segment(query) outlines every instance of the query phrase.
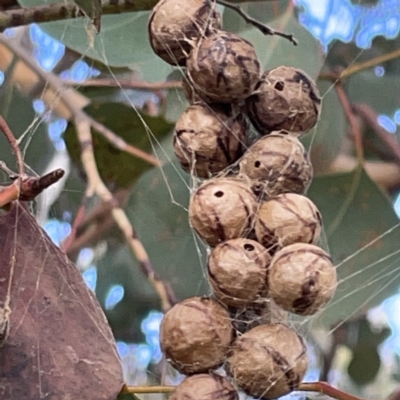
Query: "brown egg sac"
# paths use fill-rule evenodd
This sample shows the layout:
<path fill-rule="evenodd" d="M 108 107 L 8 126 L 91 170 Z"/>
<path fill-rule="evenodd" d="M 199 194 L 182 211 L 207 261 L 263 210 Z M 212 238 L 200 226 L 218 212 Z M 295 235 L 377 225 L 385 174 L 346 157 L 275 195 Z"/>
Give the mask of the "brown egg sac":
<path fill-rule="evenodd" d="M 297 243 L 307 243 L 316 244 L 320 237 L 322 223 L 322 219 L 320 213 L 314 203 L 305 196 L 293 193 L 284 193 L 268 200 L 262 203 L 257 213 L 255 221 L 255 229 L 257 240 L 273 254 L 282 247 Z"/>
<path fill-rule="evenodd" d="M 270 197 L 289 192 L 303 194 L 311 183 L 313 175 L 313 169 L 308 154 L 301 142 L 286 131 L 277 131 L 263 137 L 253 144 L 246 152 L 239 163 L 240 173 L 251 181 L 251 185 L 254 191 L 258 195 L 264 195 L 264 197 Z"/>
<path fill-rule="evenodd" d="M 248 125 L 242 114 L 234 115 L 229 106 L 211 106 L 204 104 L 194 104 L 185 111 L 176 123 L 174 137 L 174 147 L 175 153 L 183 169 L 187 172 L 202 178 L 207 178 L 220 172 L 237 160 L 242 156 L 246 148 Z"/>
<path fill-rule="evenodd" d="M 212 247 L 224 241 L 235 238 L 246 237 L 253 227 L 253 221 L 258 205 L 257 200 L 251 190 L 245 183 L 238 179 L 232 178 L 215 178 L 205 182 L 192 195 L 189 206 L 189 220 L 191 226 L 204 241 Z"/>
<path fill-rule="evenodd" d="M 187 375 L 196 373 L 207 372 L 219 367 L 223 362 L 231 342 L 233 333 L 229 313 L 226 309 L 215 300 L 207 298 L 194 297 L 185 300 L 175 305 L 165 314 L 161 324 L 160 333 L 160 345 L 163 352 L 170 364 L 180 372 Z"/>
<path fill-rule="evenodd" d="M 299 135 L 308 131 L 316 125 L 321 107 L 321 99 L 319 91 L 313 80 L 302 70 L 290 67 L 281 66 L 264 73 L 252 96 L 246 100 L 247 111 L 250 119 L 255 128 L 263 135 L 267 134 L 272 131 L 284 129 L 289 131 L 296 135 Z"/>
<path fill-rule="evenodd" d="M 243 100 L 252 93 L 260 77 L 260 64 L 252 44 L 246 40 L 232 33 L 222 31 L 218 31 L 204 39 L 200 40 L 187 61 L 187 72 L 197 94 L 207 102 L 211 102 L 230 103 L 236 100 Z"/>
<path fill-rule="evenodd" d="M 229 306 L 243 307 L 251 302 L 266 302 L 265 298 L 267 291 L 267 270 L 271 258 L 269 254 L 261 244 L 249 239 L 240 238 L 238 239 L 232 239 L 219 244 L 211 253 L 208 262 L 208 278 L 217 299 Z"/>
<path fill-rule="evenodd" d="M 265 297 L 263 303 L 251 303 L 241 308 L 229 307 L 229 310 L 235 335 L 239 336 L 253 328 L 264 324 L 285 323 L 288 318 L 288 312 L 279 307 L 271 298 Z"/>
<path fill-rule="evenodd" d="M 250 330 L 237 338 L 234 343 L 226 361 L 226 371 L 233 379 L 235 384 L 247 394 L 258 399 L 274 399 L 290 393 L 298 387 L 305 375 L 308 365 L 308 359 L 305 345 L 301 337 L 293 330 L 283 324 L 278 323 L 269 325 L 261 325 Z"/>
<path fill-rule="evenodd" d="M 155 53 L 165 61 L 173 65 L 186 65 L 186 60 L 190 52 L 200 37 L 204 37 L 221 28 L 221 16 L 216 9 L 216 5 L 213 1 L 207 0 L 160 0 L 154 8 L 149 20 L 148 29 L 150 43 Z"/>
<path fill-rule="evenodd" d="M 233 385 L 228 380 L 221 376 L 216 374 L 196 374 L 185 379 L 177 386 L 169 399 L 170 400 L 239 400 L 239 396 Z"/>
<path fill-rule="evenodd" d="M 284 309 L 290 312 L 301 315 L 310 315 L 314 314 L 328 303 L 333 296 L 337 285 L 337 281 L 336 270 L 329 255 L 325 251 L 318 247 L 310 244 L 298 243 L 285 247 L 276 253 L 272 260 L 269 270 L 269 281 L 270 295 L 277 304 Z"/>

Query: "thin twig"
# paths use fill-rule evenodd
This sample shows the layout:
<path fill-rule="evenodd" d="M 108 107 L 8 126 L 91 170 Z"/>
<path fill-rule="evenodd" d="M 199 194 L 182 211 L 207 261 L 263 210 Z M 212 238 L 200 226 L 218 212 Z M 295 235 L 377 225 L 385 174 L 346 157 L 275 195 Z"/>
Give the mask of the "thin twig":
<path fill-rule="evenodd" d="M 12 148 L 12 150 L 16 157 L 18 166 L 18 173 L 21 178 L 26 175 L 25 174 L 25 168 L 22 154 L 16 139 L 14 135 L 5 120 L 1 115 L 0 118 L 0 130 L 3 131 L 3 132 L 5 136 Z"/>
<path fill-rule="evenodd" d="M 309 383 L 301 383 L 297 391 L 308 392 L 315 392 L 324 394 L 338 400 L 364 400 L 358 397 L 342 391 L 333 387 L 325 382 L 313 382 Z"/>
<path fill-rule="evenodd" d="M 362 135 L 359 124 L 357 122 L 356 117 L 340 80 L 334 84 L 340 101 L 351 126 L 351 131 L 355 142 L 358 161 L 362 163 L 364 160 L 364 152 L 363 148 Z"/>
<path fill-rule="evenodd" d="M 0 32 L 4 31 L 6 28 L 27 25 L 33 23 L 39 23 L 63 20 L 81 18 L 85 16 L 74 3 L 61 2 L 56 4 L 49 4 L 41 6 L 12 9 L 4 11 L 0 11 Z M 139 11 L 151 10 L 157 4 L 159 0 L 102 0 L 102 15 L 116 14 Z M 258 2 L 263 0 L 229 0 L 233 3 L 254 1 Z"/>
<path fill-rule="evenodd" d="M 376 134 L 392 153 L 396 160 L 400 166 L 400 144 L 396 138 L 396 136 L 391 134 L 384 129 L 377 121 L 378 116 L 374 109 L 367 104 L 363 103 L 361 104 L 356 104 L 352 106 L 354 111 L 373 129 Z"/>
<path fill-rule="evenodd" d="M 383 55 L 378 56 L 364 62 L 357 63 L 350 66 L 345 69 L 339 73 L 329 72 L 320 74 L 318 79 L 323 79 L 328 80 L 335 81 L 339 79 L 343 79 L 348 77 L 363 70 L 374 67 L 383 63 L 400 57 L 400 49 L 398 49 Z"/>
<path fill-rule="evenodd" d="M 156 157 L 140 149 L 129 144 L 124 140 L 112 131 L 102 124 L 91 118 L 90 117 L 90 121 L 92 128 L 104 137 L 117 148 L 120 150 L 142 159 L 155 166 L 160 167 L 162 164 L 160 160 Z"/>
<path fill-rule="evenodd" d="M 301 383 L 299 387 L 295 391 L 310 392 L 315 392 L 324 394 L 338 400 L 364 400 L 360 398 L 347 393 L 335 388 L 331 386 L 325 382 L 314 382 L 310 383 Z M 121 389 L 121 394 L 127 394 L 129 393 L 134 394 L 167 393 L 171 393 L 176 388 L 173 386 L 124 386 L 122 390 Z"/>
<path fill-rule="evenodd" d="M 85 196 L 90 197 L 95 194 L 105 202 L 112 205 L 111 214 L 115 222 L 123 234 L 133 254 L 138 261 L 141 270 L 155 290 L 159 297 L 164 311 L 168 310 L 176 300 L 170 285 L 164 282 L 155 272 L 145 249 L 128 218 L 116 199 L 105 185 L 99 174 L 95 160 L 91 129 L 93 121 L 76 103 L 74 98 L 66 88 L 62 80 L 52 73 L 42 71 L 39 65 L 33 61 L 31 55 L 22 48 L 16 44 L 8 41 L 4 36 L 0 35 L 1 41 L 23 61 L 48 83 L 60 96 L 73 117 L 73 119 L 81 146 L 81 160 L 83 167 L 88 179 L 88 184 Z"/>
<path fill-rule="evenodd" d="M 121 394 L 137 394 L 166 393 L 170 393 L 176 388 L 173 386 L 124 386 L 122 390 L 121 389 Z"/>
<path fill-rule="evenodd" d="M 71 98 L 75 93 L 72 88 L 67 88 L 60 79 L 60 78 L 52 73 L 42 70 L 28 52 L 16 43 L 11 41 L 0 33 L 0 43 L 7 47 L 11 51 L 20 59 L 45 82 L 49 82 L 53 88 L 58 87 L 58 91 L 56 92 L 62 100 L 68 98 L 70 103 L 77 109 L 76 100 Z M 159 161 L 154 156 L 126 143 L 117 135 L 103 125 L 94 120 L 80 108 L 81 112 L 81 117 L 87 121 L 92 127 L 96 126 L 96 131 L 103 136 L 115 147 L 121 150 L 140 158 L 149 163 L 156 166 L 160 165 Z M 70 109 L 69 105 L 65 104 L 63 105 L 68 109 Z"/>
<path fill-rule="evenodd" d="M 61 250 L 67 253 L 71 245 L 74 241 L 76 237 L 78 229 L 84 220 L 85 212 L 87 205 L 88 199 L 86 195 L 84 193 L 84 195 L 79 208 L 77 212 L 76 216 L 72 225 L 71 232 L 61 245 Z"/>
<path fill-rule="evenodd" d="M 144 91 L 155 91 L 177 89 L 182 89 L 182 81 L 149 82 L 141 81 L 137 80 L 125 79 L 120 79 L 116 80 L 113 78 L 99 78 L 97 79 L 89 79 L 85 81 L 81 82 L 71 81 L 64 81 L 66 85 L 80 87 L 112 87 Z"/>
<path fill-rule="evenodd" d="M 287 34 L 283 32 L 277 31 L 249 16 L 240 6 L 231 4 L 230 2 L 223 0 L 216 0 L 216 3 L 220 4 L 237 12 L 247 23 L 252 25 L 261 31 L 265 35 L 274 35 L 282 37 L 288 40 L 297 46 L 298 44 L 297 40 L 295 39 L 293 34 Z"/>

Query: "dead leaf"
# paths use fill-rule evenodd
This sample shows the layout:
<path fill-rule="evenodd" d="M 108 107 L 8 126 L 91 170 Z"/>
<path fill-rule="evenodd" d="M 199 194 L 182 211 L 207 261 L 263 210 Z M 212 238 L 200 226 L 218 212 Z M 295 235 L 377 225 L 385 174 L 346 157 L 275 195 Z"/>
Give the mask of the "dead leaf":
<path fill-rule="evenodd" d="M 5 400 L 59 399 L 67 400 L 96 399 L 115 400 L 123 384 L 122 369 L 111 330 L 95 296 L 87 287 L 77 269 L 39 226 L 26 207 L 20 203 L 15 203 L 9 212 L 0 216 L 0 307 L 6 308 L 9 304 L 9 331 L 0 350 L 0 399 Z"/>

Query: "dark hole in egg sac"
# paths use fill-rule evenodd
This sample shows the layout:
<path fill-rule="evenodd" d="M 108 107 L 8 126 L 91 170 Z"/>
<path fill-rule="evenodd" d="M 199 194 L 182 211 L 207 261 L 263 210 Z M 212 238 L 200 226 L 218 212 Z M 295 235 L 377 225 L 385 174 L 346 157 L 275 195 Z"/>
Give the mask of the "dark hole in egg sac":
<path fill-rule="evenodd" d="M 261 164 L 261 162 L 259 161 L 255 161 L 254 166 L 255 168 L 259 168 Z"/>
<path fill-rule="evenodd" d="M 243 246 L 246 251 L 252 251 L 254 250 L 254 246 L 250 244 L 246 244 Z"/>
<path fill-rule="evenodd" d="M 220 198 L 224 196 L 224 192 L 220 191 L 218 191 L 214 193 L 214 196 L 218 198 Z"/>
<path fill-rule="evenodd" d="M 279 81 L 275 83 L 274 88 L 279 91 L 283 91 L 284 87 L 284 82 L 280 81 Z"/>

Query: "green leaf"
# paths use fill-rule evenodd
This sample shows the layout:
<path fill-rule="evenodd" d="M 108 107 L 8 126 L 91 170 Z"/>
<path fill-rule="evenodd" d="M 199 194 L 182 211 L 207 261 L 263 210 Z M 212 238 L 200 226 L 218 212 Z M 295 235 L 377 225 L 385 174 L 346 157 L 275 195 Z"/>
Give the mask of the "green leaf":
<path fill-rule="evenodd" d="M 100 31 L 102 10 L 101 0 L 74 0 L 75 4 L 77 4 L 80 9 L 90 18 L 92 23 L 98 32 Z"/>
<path fill-rule="evenodd" d="M 208 287 L 205 277 L 205 246 L 195 240 L 194 231 L 189 227 L 187 209 L 190 193 L 190 176 L 181 170 L 177 162 L 167 164 L 161 169 L 153 169 L 144 175 L 133 188 L 126 210 L 129 218 L 139 235 L 149 255 L 155 269 L 162 278 L 169 281 L 180 299 L 208 293 Z"/>
<path fill-rule="evenodd" d="M 240 32 L 240 35 L 251 42 L 254 46 L 262 66 L 266 70 L 271 69 L 281 65 L 290 66 L 302 69 L 314 79 L 316 79 L 324 63 L 324 57 L 322 48 L 316 38 L 305 28 L 299 24 L 291 8 L 279 17 L 269 23 L 271 28 L 293 34 L 298 41 L 298 46 L 295 46 L 286 39 L 276 36 L 265 36 L 259 30 L 254 27 L 250 27 Z M 261 22 L 264 22 L 261 17 Z"/>
<path fill-rule="evenodd" d="M 23 153 L 25 162 L 34 172 L 39 174 L 44 171 L 48 163 L 54 155 L 55 149 L 47 134 L 47 126 L 34 111 L 31 100 L 23 95 L 17 90 L 11 86 L 8 88 L 12 91 L 7 109 L 7 114 L 2 114 L 16 138 L 20 138 L 25 135 L 20 146 Z M 0 160 L 4 161 L 10 168 L 17 172 L 17 166 L 15 157 L 8 142 L 2 134 L 0 136 Z"/>
<path fill-rule="evenodd" d="M 94 102 L 84 109 L 90 116 L 110 129 L 116 134 L 130 144 L 147 152 L 151 152 L 152 148 L 150 141 L 155 139 L 159 140 L 168 134 L 173 128 L 173 124 L 160 117 L 156 117 L 145 114 L 130 106 L 119 103 L 100 103 Z M 93 139 L 96 161 L 101 176 L 105 183 L 113 187 L 128 187 L 145 171 L 152 167 L 149 163 L 117 149 L 107 140 L 98 133 L 93 132 Z M 74 163 L 80 165 L 80 157 L 81 151 L 74 124 L 69 124 L 65 133 L 65 138 L 68 150 Z"/>
<path fill-rule="evenodd" d="M 322 96 L 323 96 L 321 113 L 316 127 L 309 132 L 302 140 L 304 145 L 310 154 L 312 163 L 315 171 L 319 173 L 324 172 L 336 158 L 341 149 L 343 139 L 346 133 L 347 123 L 346 117 L 335 90 L 331 90 L 333 85 L 325 81 L 318 81 L 318 86 Z"/>
<path fill-rule="evenodd" d="M 57 39 L 73 50 L 79 53 L 113 67 L 128 67 L 139 72 L 140 77 L 147 81 L 157 81 L 164 80 L 167 74 L 172 71 L 172 67 L 154 54 L 149 43 L 147 32 L 147 25 L 150 13 L 144 11 L 102 16 L 101 32 L 94 37 L 87 31 L 88 20 L 79 19 L 41 24 L 41 28 L 53 37 Z M 59 0 L 50 1 L 40 0 L 18 0 L 22 6 L 29 6 L 54 3 L 59 3 Z"/>
<path fill-rule="evenodd" d="M 360 72 L 349 77 L 346 84 L 346 92 L 351 103 L 367 103 L 379 114 L 386 114 L 393 118 L 393 115 L 399 107 L 398 93 L 400 92 L 400 82 L 397 74 L 386 74 L 381 77 L 377 77 L 373 71 L 368 70 Z"/>
<path fill-rule="evenodd" d="M 351 346 L 353 353 L 352 358 L 348 367 L 348 373 L 354 382 L 360 386 L 365 385 L 373 381 L 376 377 L 380 369 L 381 363 L 381 359 L 378 350 L 378 346 L 389 336 L 391 332 L 389 328 L 385 328 L 380 331 L 373 330 L 370 325 L 369 321 L 364 318 L 349 324 L 348 330 L 358 333 L 358 339 L 355 346 Z"/>
<path fill-rule="evenodd" d="M 144 317 L 153 309 L 160 309 L 159 300 L 152 287 L 141 272 L 138 263 L 126 246 L 121 246 L 116 248 L 109 248 L 104 257 L 97 263 L 98 271 L 96 290 L 96 295 L 105 312 L 109 323 L 112 327 L 116 340 L 122 340 L 132 342 L 139 342 L 145 340 L 140 329 L 140 325 Z M 111 310 L 104 310 L 106 298 L 110 289 L 114 285 L 121 285 L 124 289 L 124 298 Z"/>
<path fill-rule="evenodd" d="M 177 163 L 169 163 L 162 169 L 157 168 L 147 172 L 140 178 L 133 188 L 126 207 L 127 215 L 144 246 L 154 269 L 164 281 L 170 283 L 175 293 L 179 299 L 210 293 L 205 278 L 205 249 L 201 244 L 196 247 L 193 232 L 190 228 L 186 208 L 189 201 L 189 176 L 182 171 Z M 112 284 L 119 284 L 124 287 L 125 293 L 123 300 L 112 310 L 105 312 L 115 335 L 118 340 L 141 340 L 140 323 L 150 310 L 160 308 L 160 301 L 156 293 L 142 273 L 135 257 L 131 255 L 126 246 L 110 250 L 98 264 L 98 276 L 96 294 L 101 304 L 105 305 L 105 299 Z"/>
<path fill-rule="evenodd" d="M 330 327 L 339 321 L 346 320 L 378 304 L 384 299 L 397 292 L 400 284 L 398 264 L 399 257 L 400 225 L 397 217 L 389 200 L 369 177 L 362 168 L 358 168 L 352 172 L 323 176 L 315 178 L 309 191 L 308 195 L 321 211 L 324 223 L 325 233 L 329 251 L 337 268 L 339 282 L 335 297 L 321 314 L 316 317 L 316 321 Z"/>

